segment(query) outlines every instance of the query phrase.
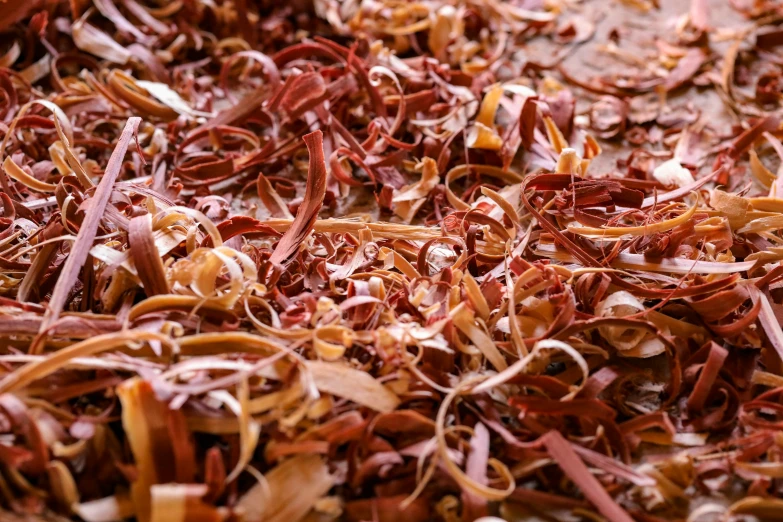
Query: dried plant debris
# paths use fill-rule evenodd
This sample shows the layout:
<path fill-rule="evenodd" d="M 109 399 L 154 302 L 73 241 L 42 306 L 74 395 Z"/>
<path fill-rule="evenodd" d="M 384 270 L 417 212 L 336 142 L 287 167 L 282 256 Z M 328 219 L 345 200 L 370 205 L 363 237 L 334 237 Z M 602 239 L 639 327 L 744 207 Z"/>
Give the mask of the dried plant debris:
<path fill-rule="evenodd" d="M 783 517 L 783 95 L 783 6 L 775 0 L 664 2 L 641 0 L 298 1 L 0 0 L 0 507 L 12 517 L 105 521 L 459 521 L 536 520 L 681 521 L 779 520 Z"/>

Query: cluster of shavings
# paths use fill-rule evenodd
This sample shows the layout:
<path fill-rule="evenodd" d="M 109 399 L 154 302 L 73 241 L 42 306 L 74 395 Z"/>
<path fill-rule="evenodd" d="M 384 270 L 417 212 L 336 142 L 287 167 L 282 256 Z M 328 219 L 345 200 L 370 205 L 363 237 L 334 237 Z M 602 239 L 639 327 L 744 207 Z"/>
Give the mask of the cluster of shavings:
<path fill-rule="evenodd" d="M 707 0 L 695 0 L 644 58 L 629 54 L 616 31 L 601 51 L 625 62 L 623 73 L 586 75 L 567 66 L 565 59 L 594 37 L 601 15 L 575 0 L 325 0 L 280 2 L 236 0 L 0 0 L 0 507 L 21 514 L 99 522 L 133 519 L 143 522 L 245 522 L 573 520 L 645 521 L 778 520 L 783 516 L 783 186 L 780 108 L 783 101 L 783 32 L 779 2 L 731 0 L 740 29 L 715 32 Z M 676 95 L 693 87 L 716 93 L 735 122 L 727 133 Z M 615 169 L 596 166 L 607 144 L 626 151 Z M 609 9 L 656 10 L 656 1 L 595 2 Z M 551 46 L 549 63 L 524 58 L 531 41 Z"/>

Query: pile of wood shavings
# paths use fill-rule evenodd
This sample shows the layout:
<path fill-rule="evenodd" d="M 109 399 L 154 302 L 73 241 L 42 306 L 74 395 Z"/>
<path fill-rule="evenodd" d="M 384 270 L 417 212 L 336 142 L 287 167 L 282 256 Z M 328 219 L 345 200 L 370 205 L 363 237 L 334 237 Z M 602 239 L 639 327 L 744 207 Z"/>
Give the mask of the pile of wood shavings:
<path fill-rule="evenodd" d="M 621 73 L 574 72 L 567 59 L 593 40 L 607 9 L 654 15 L 656 1 L 477 0 L 260 2 L 208 0 L 0 0 L 0 507 L 19 514 L 101 521 L 374 521 L 573 520 L 646 521 L 779 520 L 783 515 L 783 264 L 783 186 L 780 112 L 783 83 L 783 8 L 774 0 L 724 2 L 741 25 L 717 31 L 706 0 L 695 0 L 641 56 L 626 49 L 627 28 L 612 28 L 598 52 L 624 63 Z M 733 123 L 727 129 L 676 95 L 687 89 L 716 94 Z M 534 59 L 532 47 L 544 43 L 546 60 Z M 622 151 L 615 162 L 600 162 L 607 150 Z"/>

